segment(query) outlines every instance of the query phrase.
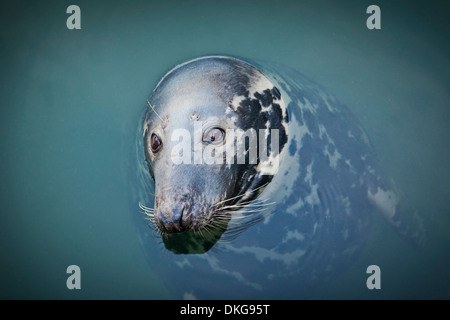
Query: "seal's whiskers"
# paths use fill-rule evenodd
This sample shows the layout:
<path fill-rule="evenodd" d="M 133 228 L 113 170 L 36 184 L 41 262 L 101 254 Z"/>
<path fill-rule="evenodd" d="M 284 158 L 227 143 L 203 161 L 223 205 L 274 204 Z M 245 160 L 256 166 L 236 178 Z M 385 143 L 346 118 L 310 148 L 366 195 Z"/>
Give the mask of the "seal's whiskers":
<path fill-rule="evenodd" d="M 220 201 L 215 204 L 215 206 L 221 205 L 223 203 L 240 198 L 241 198 L 262 188 L 263 188 L 269 184 L 267 182 L 259 187 L 252 190 L 246 192 L 242 194 L 240 194 L 234 197 L 228 198 L 224 200 Z"/>
<path fill-rule="evenodd" d="M 138 204 L 140 208 L 141 209 L 146 212 L 150 212 L 152 213 L 154 212 L 154 208 L 147 207 L 143 205 L 139 202 L 139 204 Z"/>
<path fill-rule="evenodd" d="M 271 202 L 269 203 L 251 203 L 244 205 L 239 204 L 237 205 L 233 205 L 222 207 L 221 210 L 234 209 L 239 209 L 248 208 L 254 206 L 254 207 L 258 207 L 261 209 L 266 206 L 271 206 L 275 204 L 277 202 Z"/>
<path fill-rule="evenodd" d="M 153 111 L 158 117 L 162 122 L 163 120 L 161 117 L 156 111 L 153 105 L 150 105 L 152 104 L 148 101 L 150 100 L 147 100 L 148 107 L 149 105 Z"/>

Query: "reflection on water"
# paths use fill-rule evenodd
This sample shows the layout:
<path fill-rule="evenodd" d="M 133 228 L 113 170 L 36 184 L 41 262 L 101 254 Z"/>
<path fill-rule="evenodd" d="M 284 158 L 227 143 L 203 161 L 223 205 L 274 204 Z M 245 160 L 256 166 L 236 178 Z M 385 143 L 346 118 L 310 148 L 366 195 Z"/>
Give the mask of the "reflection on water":
<path fill-rule="evenodd" d="M 163 240 L 165 248 L 177 254 L 202 254 L 208 252 L 216 243 L 220 238 L 224 231 L 221 229 L 215 228 L 210 230 L 210 232 L 200 234 L 192 232 L 184 232 L 176 234 L 169 234 L 163 237 Z"/>

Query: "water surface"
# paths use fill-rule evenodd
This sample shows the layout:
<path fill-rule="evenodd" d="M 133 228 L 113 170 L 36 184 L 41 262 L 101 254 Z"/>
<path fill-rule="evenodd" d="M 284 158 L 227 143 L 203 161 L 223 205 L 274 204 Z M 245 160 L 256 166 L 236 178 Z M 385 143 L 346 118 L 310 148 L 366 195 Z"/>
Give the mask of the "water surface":
<path fill-rule="evenodd" d="M 162 266 L 148 260 L 136 233 L 129 195 L 129 166 L 135 130 L 147 98 L 162 75 L 176 64 L 201 55 L 219 53 L 280 62 L 295 68 L 329 89 L 359 117 L 372 138 L 385 169 L 424 217 L 429 234 L 427 248 L 418 251 L 411 248 L 381 223 L 376 223 L 373 236 L 361 259 L 324 289 L 312 294 L 311 298 L 357 298 L 418 299 L 450 297 L 450 185 L 449 154 L 450 136 L 450 53 L 448 12 L 450 8 L 446 2 L 376 1 L 382 12 L 381 30 L 367 30 L 366 25 L 368 1 L 295 1 L 279 3 L 271 1 L 166 1 L 159 3 L 147 1 L 75 1 L 81 9 L 82 30 L 68 30 L 66 25 L 68 1 L 3 1 L 0 12 L 1 57 L 0 160 L 1 211 L 0 254 L 0 297 L 6 299 L 83 299 L 173 298 L 158 273 Z M 378 264 L 382 271 L 382 290 L 367 290 L 365 268 L 371 264 Z M 68 290 L 66 268 L 73 264 L 80 266 L 82 274 L 82 290 Z"/>

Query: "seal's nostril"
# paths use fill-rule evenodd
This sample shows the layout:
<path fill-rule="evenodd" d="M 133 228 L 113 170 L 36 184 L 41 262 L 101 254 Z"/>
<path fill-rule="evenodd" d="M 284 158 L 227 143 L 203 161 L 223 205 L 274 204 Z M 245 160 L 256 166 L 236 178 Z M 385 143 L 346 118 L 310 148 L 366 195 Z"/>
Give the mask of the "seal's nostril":
<path fill-rule="evenodd" d="M 183 213 L 180 219 L 180 224 L 183 230 L 191 230 L 192 226 L 192 212 L 189 212 L 189 210 L 185 210 L 185 207 L 182 212 L 184 212 Z"/>
<path fill-rule="evenodd" d="M 184 230 L 182 223 L 183 219 L 183 214 L 185 210 L 184 206 L 183 208 L 182 206 L 181 211 L 176 220 L 177 221 L 174 221 L 176 225 L 177 230 L 181 232 L 181 231 L 185 231 Z"/>

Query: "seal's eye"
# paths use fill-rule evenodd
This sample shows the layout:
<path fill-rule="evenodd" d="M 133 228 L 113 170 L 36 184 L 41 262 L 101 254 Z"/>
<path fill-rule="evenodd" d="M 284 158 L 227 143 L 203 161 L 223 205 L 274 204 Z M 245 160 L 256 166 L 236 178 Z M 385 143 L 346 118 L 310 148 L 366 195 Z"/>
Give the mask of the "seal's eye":
<path fill-rule="evenodd" d="M 154 133 L 152 133 L 151 138 L 151 148 L 152 152 L 156 152 L 161 148 L 162 144 L 159 137 Z"/>
<path fill-rule="evenodd" d="M 209 129 L 204 133 L 203 138 L 203 142 L 211 143 L 215 144 L 219 143 L 223 141 L 225 137 L 225 132 L 223 129 L 216 127 L 214 127 Z"/>

